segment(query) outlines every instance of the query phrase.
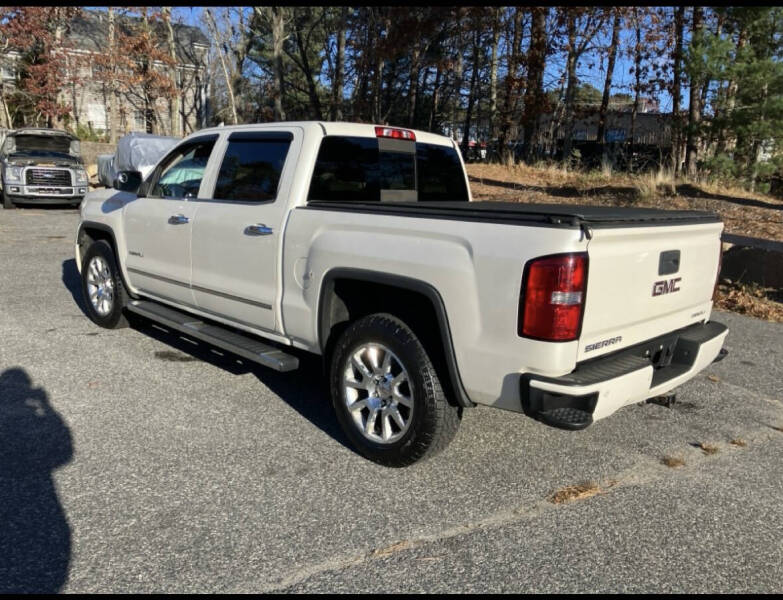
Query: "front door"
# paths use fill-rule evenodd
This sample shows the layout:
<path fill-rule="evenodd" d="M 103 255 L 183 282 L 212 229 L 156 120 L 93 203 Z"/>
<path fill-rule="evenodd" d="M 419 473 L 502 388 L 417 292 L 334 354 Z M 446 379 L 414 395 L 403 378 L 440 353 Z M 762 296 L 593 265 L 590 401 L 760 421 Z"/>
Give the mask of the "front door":
<path fill-rule="evenodd" d="M 193 220 L 197 206 L 196 202 L 206 166 L 218 136 L 214 135 L 188 141 L 174 149 L 153 172 L 145 186 L 144 195 L 125 205 L 124 223 L 127 253 L 125 259 L 130 283 L 141 292 L 161 300 L 181 304 L 191 305 L 195 303 L 190 285 L 191 269 L 191 257 L 190 246 Z"/>
<path fill-rule="evenodd" d="M 245 326 L 270 331 L 280 331 L 275 322 L 279 256 L 281 252 L 283 220 L 288 206 L 287 200 L 292 180 L 292 174 L 301 145 L 302 131 L 294 126 L 280 129 L 230 133 L 215 152 L 223 155 L 214 180 L 214 190 L 208 199 L 199 199 L 192 235 L 192 287 L 196 303 L 200 309 Z"/>

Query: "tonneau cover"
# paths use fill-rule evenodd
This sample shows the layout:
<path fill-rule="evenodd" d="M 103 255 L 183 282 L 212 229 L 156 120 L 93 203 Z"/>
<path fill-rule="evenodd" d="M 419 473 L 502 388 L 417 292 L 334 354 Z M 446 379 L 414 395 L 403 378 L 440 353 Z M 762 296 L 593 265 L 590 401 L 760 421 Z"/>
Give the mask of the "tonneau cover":
<path fill-rule="evenodd" d="M 328 210 L 346 210 L 408 216 L 525 224 L 536 223 L 575 227 L 587 226 L 591 228 L 687 224 L 719 222 L 719 216 L 713 212 L 703 211 L 661 210 L 648 208 L 595 206 L 568 204 L 533 204 L 491 201 L 455 202 L 340 202 L 310 201 L 307 207 Z"/>

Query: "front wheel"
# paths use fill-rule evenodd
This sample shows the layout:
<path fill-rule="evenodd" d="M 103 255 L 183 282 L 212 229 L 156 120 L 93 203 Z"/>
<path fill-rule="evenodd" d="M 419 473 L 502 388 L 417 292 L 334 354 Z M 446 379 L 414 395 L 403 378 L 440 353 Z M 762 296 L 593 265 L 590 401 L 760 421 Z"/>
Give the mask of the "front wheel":
<path fill-rule="evenodd" d="M 85 253 L 81 269 L 83 295 L 86 305 L 88 316 L 98 325 L 104 328 L 113 329 L 125 327 L 128 323 L 123 313 L 123 309 L 127 301 L 127 296 L 111 245 L 104 240 L 99 240 L 92 243 Z"/>
<path fill-rule="evenodd" d="M 425 349 L 413 331 L 402 321 L 392 315 L 380 313 L 360 318 L 346 329 L 335 344 L 330 363 L 330 392 L 337 417 L 345 433 L 362 455 L 378 463 L 392 467 L 402 467 L 432 456 L 446 447 L 457 432 L 461 417 L 461 410 L 447 401 L 435 369 Z"/>

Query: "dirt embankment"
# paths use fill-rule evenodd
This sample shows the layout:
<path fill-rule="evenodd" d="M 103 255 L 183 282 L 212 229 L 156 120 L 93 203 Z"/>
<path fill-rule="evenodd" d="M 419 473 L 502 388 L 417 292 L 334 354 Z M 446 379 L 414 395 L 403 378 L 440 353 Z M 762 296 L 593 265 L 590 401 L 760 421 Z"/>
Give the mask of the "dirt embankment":
<path fill-rule="evenodd" d="M 754 237 L 783 241 L 783 200 L 766 195 L 754 194 L 741 190 L 678 182 L 660 175 L 611 175 L 598 172 L 567 172 L 557 168 L 541 168 L 518 165 L 510 167 L 500 165 L 468 164 L 467 168 L 474 200 L 493 200 L 528 203 L 573 203 L 593 205 L 709 210 L 718 213 L 725 224 L 727 232 Z"/>

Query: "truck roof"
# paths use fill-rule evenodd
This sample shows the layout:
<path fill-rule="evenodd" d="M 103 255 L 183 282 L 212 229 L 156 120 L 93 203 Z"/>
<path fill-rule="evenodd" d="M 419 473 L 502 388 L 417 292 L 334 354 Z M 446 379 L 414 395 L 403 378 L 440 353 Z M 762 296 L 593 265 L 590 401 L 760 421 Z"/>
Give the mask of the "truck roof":
<path fill-rule="evenodd" d="M 449 137 L 424 131 L 390 125 L 380 125 L 360 123 L 321 121 L 283 121 L 266 123 L 231 125 L 227 125 L 203 129 L 191 135 L 207 133 L 217 133 L 228 130 L 236 130 L 247 131 L 267 129 L 282 126 L 296 126 L 305 129 L 318 129 L 324 135 L 335 135 L 365 137 L 376 137 L 375 127 L 389 127 L 397 129 L 404 129 L 414 132 L 417 141 L 425 143 L 452 147 L 455 143 Z"/>

